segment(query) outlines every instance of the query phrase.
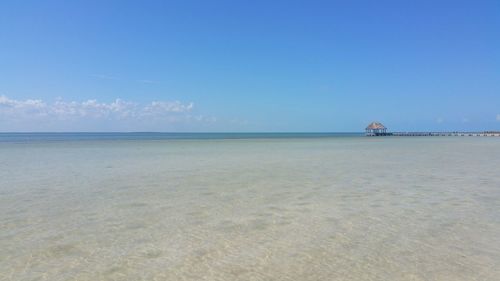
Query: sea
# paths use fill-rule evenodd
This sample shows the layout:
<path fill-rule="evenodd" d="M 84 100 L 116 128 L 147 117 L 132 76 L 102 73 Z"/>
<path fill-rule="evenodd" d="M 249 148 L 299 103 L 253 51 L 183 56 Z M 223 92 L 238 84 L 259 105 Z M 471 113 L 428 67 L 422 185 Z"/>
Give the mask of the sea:
<path fill-rule="evenodd" d="M 1 133 L 0 138 L 0 280 L 215 280 L 220 281 L 249 280 L 384 280 L 489 281 L 500 280 L 500 137 L 368 137 L 353 133 Z"/>

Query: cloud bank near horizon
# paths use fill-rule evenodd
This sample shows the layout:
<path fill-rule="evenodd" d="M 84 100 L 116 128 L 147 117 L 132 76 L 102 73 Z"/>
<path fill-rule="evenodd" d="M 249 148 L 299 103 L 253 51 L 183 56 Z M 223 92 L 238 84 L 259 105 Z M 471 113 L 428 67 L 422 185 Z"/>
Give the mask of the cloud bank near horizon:
<path fill-rule="evenodd" d="M 84 130 L 92 128 L 111 130 L 164 130 L 175 129 L 177 125 L 182 125 L 200 123 L 215 123 L 217 118 L 194 113 L 194 102 L 166 101 L 154 101 L 144 104 L 123 100 L 119 98 L 110 103 L 100 102 L 95 99 L 83 101 L 66 101 L 62 99 L 58 99 L 53 102 L 47 102 L 40 99 L 31 99 L 19 100 L 0 95 L 0 132 L 17 128 L 23 130 L 45 130 L 49 129 L 62 130 Z"/>

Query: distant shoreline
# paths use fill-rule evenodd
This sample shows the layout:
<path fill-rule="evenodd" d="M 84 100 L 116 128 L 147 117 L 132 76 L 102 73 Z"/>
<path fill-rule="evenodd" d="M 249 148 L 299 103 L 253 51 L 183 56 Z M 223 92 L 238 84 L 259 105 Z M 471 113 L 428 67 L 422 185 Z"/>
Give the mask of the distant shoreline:
<path fill-rule="evenodd" d="M 0 133 L 0 143 L 23 143 L 46 142 L 99 141 L 154 141 L 197 140 L 247 140 L 270 139 L 309 139 L 342 138 L 387 137 L 415 137 L 456 136 L 491 136 L 500 137 L 500 132 L 493 132 L 488 132 L 477 133 L 465 132 L 392 132 L 370 135 L 360 132 L 297 132 L 255 133 L 212 133 L 200 132 L 195 133 L 151 132 L 26 132 Z"/>
<path fill-rule="evenodd" d="M 0 133 L 0 143 L 5 142 L 25 142 L 48 141 L 82 141 L 127 140 L 199 140 L 252 139 L 286 139 L 325 138 L 354 137 L 364 137 L 364 133 L 359 132 L 353 133 L 180 133 L 132 132 L 95 132 L 91 133 L 87 132 L 57 133 L 52 132 L 46 133 L 37 132 L 35 133 Z"/>

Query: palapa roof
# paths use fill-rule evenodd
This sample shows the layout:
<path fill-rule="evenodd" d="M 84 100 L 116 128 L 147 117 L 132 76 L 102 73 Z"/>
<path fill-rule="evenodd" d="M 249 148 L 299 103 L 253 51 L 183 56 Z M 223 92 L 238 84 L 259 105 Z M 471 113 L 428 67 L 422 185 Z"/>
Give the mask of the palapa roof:
<path fill-rule="evenodd" d="M 373 122 L 369 124 L 366 128 L 366 130 L 385 129 L 387 128 L 382 124 L 379 122 Z"/>

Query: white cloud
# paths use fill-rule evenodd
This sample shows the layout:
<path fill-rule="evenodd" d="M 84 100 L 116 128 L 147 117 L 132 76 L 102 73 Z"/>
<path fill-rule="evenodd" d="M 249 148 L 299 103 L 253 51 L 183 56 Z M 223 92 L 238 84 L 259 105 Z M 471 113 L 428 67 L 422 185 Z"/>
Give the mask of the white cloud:
<path fill-rule="evenodd" d="M 143 113 L 147 115 L 161 115 L 167 113 L 173 112 L 177 113 L 188 112 L 192 110 L 194 106 L 193 102 L 186 104 L 184 104 L 178 101 L 169 102 L 161 101 L 152 101 L 148 106 L 144 107 Z"/>
<path fill-rule="evenodd" d="M 497 114 L 496 119 L 498 121 L 500 121 L 500 114 Z"/>
<path fill-rule="evenodd" d="M 25 122 L 50 123 L 90 121 L 89 120 L 109 122 L 135 123 L 140 125 L 157 124 L 186 123 L 201 122 L 212 123 L 217 120 L 213 117 L 193 114 L 194 105 L 192 102 L 186 103 L 178 101 L 154 101 L 147 104 L 143 104 L 117 99 L 112 102 L 100 102 L 94 99 L 83 101 L 66 101 L 59 99 L 51 103 L 36 99 L 17 100 L 8 98 L 7 96 L 0 95 L 0 123 Z"/>
<path fill-rule="evenodd" d="M 37 100 L 29 99 L 23 101 L 10 99 L 7 97 L 2 95 L 0 98 L 0 114 L 5 115 L 31 116 L 42 116 L 47 115 L 47 104 L 41 100 Z"/>
<path fill-rule="evenodd" d="M 89 100 L 82 102 L 74 102 L 76 101 L 67 102 L 62 100 L 58 100 L 54 103 L 47 107 L 52 115 L 62 119 L 65 119 L 77 117 L 104 118 L 112 118 L 119 119 L 136 116 L 140 108 L 135 104 L 131 102 L 127 102 L 120 99 L 117 99 L 110 103 L 100 103 L 96 100 Z"/>
<path fill-rule="evenodd" d="M 444 119 L 440 117 L 436 119 L 436 123 L 440 124 L 444 122 Z"/>

